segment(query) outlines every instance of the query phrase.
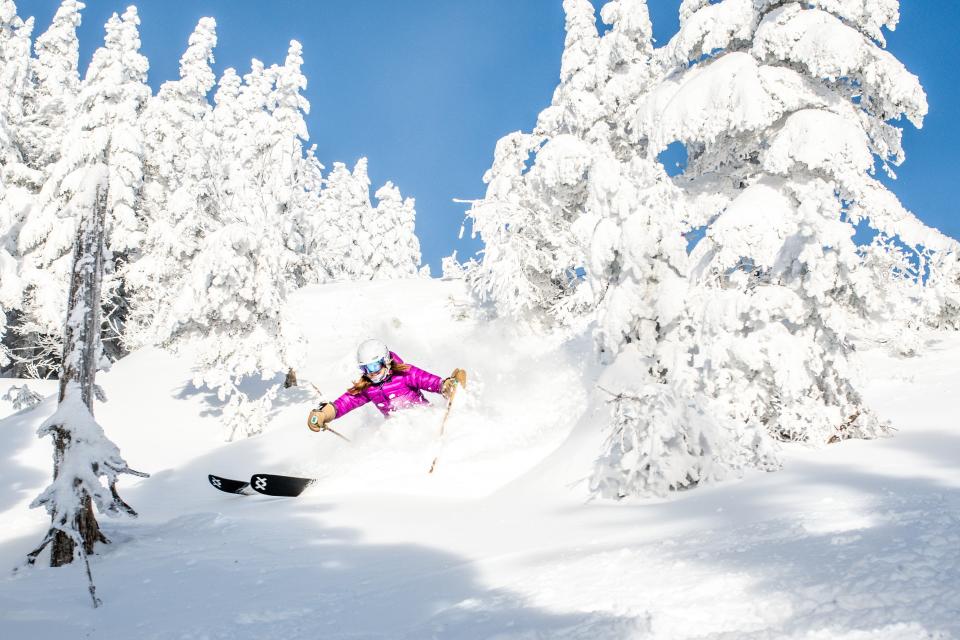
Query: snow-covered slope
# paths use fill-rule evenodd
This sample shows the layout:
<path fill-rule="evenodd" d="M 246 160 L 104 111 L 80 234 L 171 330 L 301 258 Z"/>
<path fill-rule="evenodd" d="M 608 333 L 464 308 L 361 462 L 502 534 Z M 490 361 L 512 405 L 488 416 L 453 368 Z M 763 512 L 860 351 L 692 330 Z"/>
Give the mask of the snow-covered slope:
<path fill-rule="evenodd" d="M 326 285 L 298 292 L 293 307 L 310 342 L 299 388 L 281 392 L 270 426 L 262 435 L 235 443 L 223 443 L 217 396 L 192 386 L 188 360 L 155 350 L 138 351 L 99 377 L 110 401 L 96 406 L 97 417 L 133 467 L 154 474 L 147 480 L 124 479 L 120 492 L 142 515 L 137 521 L 102 521 L 113 542 L 91 562 L 103 608 L 91 610 L 80 567 L 28 569 L 0 577 L 0 638 L 768 638 L 917 639 L 960 635 L 960 433 L 952 407 L 960 387 L 960 336 L 938 336 L 921 358 L 900 361 L 875 350 L 865 354 L 873 405 L 900 429 L 892 439 L 788 450 L 785 469 L 656 501 L 621 504 L 588 501 L 583 481 L 600 446 L 604 408 L 588 383 L 595 373 L 588 343 L 524 337 L 508 324 L 476 319 L 459 282 L 424 280 Z M 458 396 L 442 448 L 437 445 L 441 403 L 385 421 L 367 406 L 333 424 L 353 442 L 307 431 L 303 417 L 318 398 L 311 384 L 333 398 L 355 377 L 353 350 L 361 338 L 378 335 L 407 360 L 443 376 L 458 365 L 471 373 L 469 388 Z M 36 408 L 0 419 L 0 566 L 14 568 L 40 540 L 47 524 L 45 514 L 26 507 L 50 479 L 50 443 L 34 438 L 35 428 L 55 407 L 52 395 Z M 299 499 L 233 496 L 215 491 L 205 482 L 208 472 L 243 479 L 258 471 L 307 475 L 320 480 Z M 41 393 L 54 394 L 53 383 L 29 383 Z M 249 390 L 266 389 L 273 381 L 250 380 Z M 440 452 L 438 470 L 427 475 L 431 459 Z"/>

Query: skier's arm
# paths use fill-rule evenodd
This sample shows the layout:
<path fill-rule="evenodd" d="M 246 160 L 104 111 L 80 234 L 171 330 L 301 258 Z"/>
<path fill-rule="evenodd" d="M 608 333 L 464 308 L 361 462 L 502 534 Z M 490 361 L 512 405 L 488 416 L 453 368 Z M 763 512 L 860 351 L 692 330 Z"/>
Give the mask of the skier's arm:
<path fill-rule="evenodd" d="M 440 377 L 411 365 L 409 371 L 410 386 L 415 389 L 429 391 L 437 394 L 442 393 L 443 381 Z"/>
<path fill-rule="evenodd" d="M 332 405 L 336 412 L 335 418 L 338 418 L 369 402 L 369 398 L 362 394 L 353 395 L 348 392 L 333 401 Z"/>

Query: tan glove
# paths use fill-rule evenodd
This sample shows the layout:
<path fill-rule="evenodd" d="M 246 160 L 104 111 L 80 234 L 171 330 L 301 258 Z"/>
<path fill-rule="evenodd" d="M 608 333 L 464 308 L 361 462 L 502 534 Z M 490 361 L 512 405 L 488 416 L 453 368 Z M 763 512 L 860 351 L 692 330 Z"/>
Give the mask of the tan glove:
<path fill-rule="evenodd" d="M 443 379 L 441 390 L 441 394 L 444 398 L 449 400 L 456 386 L 457 382 L 455 378 L 450 377 Z"/>
<path fill-rule="evenodd" d="M 329 403 L 324 403 L 323 405 L 311 411 L 308 417 L 307 424 L 308 428 L 314 432 L 319 432 L 323 430 L 329 422 L 333 420 L 336 416 L 335 406 Z"/>
<path fill-rule="evenodd" d="M 466 386 L 466 372 L 461 369 L 455 369 L 451 376 L 443 380 L 441 389 L 441 393 L 443 397 L 449 400 L 458 385 Z"/>

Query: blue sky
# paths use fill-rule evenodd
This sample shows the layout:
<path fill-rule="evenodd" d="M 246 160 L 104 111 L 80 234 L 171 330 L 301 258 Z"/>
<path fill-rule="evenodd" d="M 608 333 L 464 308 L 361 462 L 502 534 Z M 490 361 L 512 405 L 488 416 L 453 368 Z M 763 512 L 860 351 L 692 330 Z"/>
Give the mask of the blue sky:
<path fill-rule="evenodd" d="M 198 18 L 212 15 L 218 22 L 217 73 L 230 65 L 244 74 L 254 56 L 268 63 L 282 63 L 290 38 L 303 42 L 311 114 L 307 117 L 311 139 L 325 165 L 368 157 L 374 189 L 389 179 L 417 200 L 417 230 L 426 262 L 438 273 L 440 259 L 456 249 L 461 260 L 479 249 L 479 242 L 457 238 L 465 209 L 451 199 L 483 196 L 482 175 L 490 164 L 496 139 L 516 129 L 529 130 L 556 86 L 564 36 L 561 0 L 145 0 L 136 2 L 142 21 L 142 49 L 151 61 L 150 82 L 153 87 L 177 76 L 178 60 Z M 908 158 L 892 188 L 921 219 L 960 239 L 960 219 L 955 192 L 960 176 L 954 154 L 960 147 L 960 131 L 955 114 L 960 93 L 960 79 L 953 40 L 960 23 L 960 4 L 951 0 L 908 0 L 902 3 L 900 27 L 888 37 L 889 50 L 919 76 L 928 93 L 931 112 L 921 132 L 906 123 L 904 137 Z M 113 11 L 122 12 L 130 0 L 86 0 L 81 31 L 81 71 L 103 39 L 102 26 Z M 664 43 L 676 30 L 679 0 L 649 0 L 657 40 Z M 36 34 L 45 29 L 59 2 L 55 0 L 15 0 L 21 16 L 37 17 Z"/>

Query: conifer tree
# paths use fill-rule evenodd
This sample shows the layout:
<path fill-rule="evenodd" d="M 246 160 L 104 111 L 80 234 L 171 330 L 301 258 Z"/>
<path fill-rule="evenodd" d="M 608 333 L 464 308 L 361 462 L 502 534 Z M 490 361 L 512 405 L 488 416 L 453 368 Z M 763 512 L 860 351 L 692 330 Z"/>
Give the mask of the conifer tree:
<path fill-rule="evenodd" d="M 278 71 L 255 60 L 239 91 L 232 73 L 222 79 L 211 124 L 216 128 L 236 124 L 234 133 L 224 137 L 217 159 L 223 163 L 215 169 L 224 179 L 220 188 L 217 223 L 204 234 L 183 286 L 168 313 L 169 343 L 194 355 L 194 384 L 212 389 L 226 402 L 225 429 L 226 438 L 257 433 L 263 427 L 261 403 L 248 399 L 238 387 L 245 376 L 258 375 L 265 379 L 284 374 L 296 366 L 302 347 L 301 336 L 284 309 L 292 284 L 289 280 L 291 258 L 286 247 L 280 209 L 270 193 L 270 165 L 264 155 L 270 153 L 273 122 L 269 106 Z"/>
<path fill-rule="evenodd" d="M 660 494 L 728 476 L 747 466 L 775 467 L 778 461 L 771 445 L 755 427 L 739 425 L 712 410 L 710 401 L 697 390 L 701 372 L 690 366 L 692 346 L 688 340 L 694 320 L 684 303 L 689 294 L 685 232 L 690 229 L 682 194 L 656 159 L 648 156 L 648 141 L 631 125 L 632 106 L 661 81 L 660 67 L 654 61 L 652 28 L 645 0 L 620 0 L 604 5 L 600 17 L 611 27 L 599 38 L 576 36 L 577 30 L 588 35 L 593 28 L 592 11 L 588 5 L 568 4 L 568 46 L 565 51 L 564 74 L 552 104 L 537 120 L 542 140 L 524 180 L 539 203 L 565 203 L 571 231 L 585 250 L 585 273 L 579 290 L 593 297 L 584 307 L 593 310 L 593 333 L 600 361 L 608 365 L 598 386 L 611 406 L 607 440 L 591 479 L 591 489 L 609 498 L 633 494 Z"/>
<path fill-rule="evenodd" d="M 25 108 L 25 96 L 29 88 L 29 71 L 31 36 L 34 24 L 33 17 L 24 21 L 18 16 L 16 6 L 13 0 L 0 0 L 0 114 L 0 165 L 6 172 L 11 164 L 25 161 L 22 152 L 18 147 L 17 132 L 23 123 Z"/>
<path fill-rule="evenodd" d="M 214 211 L 224 211 L 232 200 L 232 188 L 229 179 L 233 164 L 237 161 L 236 157 L 239 123 L 243 116 L 240 108 L 239 97 L 243 81 L 234 68 L 226 68 L 218 82 L 214 97 L 214 107 L 203 120 L 204 141 L 207 148 L 207 173 L 210 179 L 214 197 Z"/>
<path fill-rule="evenodd" d="M 313 270 L 319 275 L 320 281 L 331 281 L 347 279 L 359 279 L 360 258 L 354 244 L 360 232 L 361 217 L 370 205 L 368 195 L 365 201 L 363 188 L 358 186 L 349 168 L 343 162 L 335 162 L 325 180 L 324 189 L 319 193 L 318 212 L 310 228 L 315 239 L 310 243 L 314 250 L 309 253 L 314 262 Z"/>
<path fill-rule="evenodd" d="M 924 325 L 939 329 L 960 331 L 960 248 L 954 251 L 939 252 L 930 264 L 927 279 L 922 281 L 921 305 Z"/>
<path fill-rule="evenodd" d="M 392 279 L 413 277 L 417 272 L 421 257 L 419 243 L 414 232 L 416 212 L 414 198 L 403 198 L 398 188 L 392 182 L 388 182 L 375 192 L 377 205 L 373 212 L 379 224 L 371 264 L 376 265 L 374 279 Z"/>
<path fill-rule="evenodd" d="M 296 173 L 293 197 L 290 213 L 290 230 L 287 236 L 287 246 L 295 253 L 291 264 L 293 281 L 300 287 L 310 284 L 319 284 L 332 279 L 326 268 L 327 254 L 332 250 L 329 245 L 333 238 L 328 238 L 332 222 L 324 218 L 323 191 L 326 182 L 323 176 L 323 166 L 316 157 L 316 145 L 309 148 Z"/>
<path fill-rule="evenodd" d="M 145 83 L 148 62 L 139 52 L 138 15 L 132 6 L 121 16 L 114 14 L 107 23 L 105 45 L 95 52 L 78 96 L 76 113 L 62 142 L 60 158 L 51 168 L 32 215 L 25 221 L 18 236 L 18 249 L 24 257 L 23 272 L 29 290 L 24 307 L 24 330 L 39 335 L 38 369 L 55 370 L 59 361 L 62 322 L 64 317 L 72 241 L 79 220 L 89 205 L 89 199 L 75 199 L 89 167 L 102 164 L 107 167 L 107 243 L 112 256 L 103 290 L 110 345 L 115 344 L 123 317 L 124 302 L 122 284 L 115 276 L 118 267 L 140 252 L 144 228 L 138 212 L 142 177 L 141 145 L 137 120 L 151 92 Z M 118 350 L 112 345 L 109 350 L 116 357 Z"/>
<path fill-rule="evenodd" d="M 273 90 L 269 97 L 268 108 L 270 116 L 269 131 L 269 149 L 266 159 L 270 170 L 264 174 L 265 191 L 272 199 L 271 206 L 275 208 L 277 217 L 286 217 L 290 216 L 291 202 L 298 185 L 296 179 L 304 159 L 303 142 L 309 138 L 304 116 L 309 113 L 310 104 L 301 93 L 307 87 L 307 81 L 302 72 L 302 44 L 291 40 L 284 64 L 275 70 Z"/>
<path fill-rule="evenodd" d="M 48 29 L 36 39 L 34 46 L 35 55 L 30 64 L 30 83 L 25 98 L 25 120 L 21 135 L 26 156 L 25 161 L 33 169 L 44 172 L 59 159 L 62 139 L 67 130 L 68 120 L 73 113 L 80 85 L 78 66 L 79 56 L 79 42 L 77 30 L 81 22 L 81 12 L 86 6 L 77 0 L 62 0 Z"/>
<path fill-rule="evenodd" d="M 728 415 L 738 421 L 763 424 L 775 438 L 823 443 L 849 437 L 879 436 L 885 428 L 866 407 L 855 382 L 848 331 L 848 314 L 870 315 L 875 283 L 859 277 L 861 258 L 853 238 L 855 225 L 863 220 L 880 233 L 926 251 L 948 249 L 952 242 L 923 225 L 872 175 L 875 158 L 888 167 L 903 161 L 899 129 L 889 122 L 903 115 L 919 127 L 928 108 L 920 82 L 883 48 L 883 28 L 897 24 L 899 3 L 758 3 L 728 0 L 716 3 L 686 0 L 681 7 L 681 29 L 657 55 L 670 76 L 635 108 L 634 126 L 649 139 L 651 157 L 677 140 L 686 146 L 689 161 L 680 179 L 693 208 L 693 226 L 704 226 L 706 235 L 690 255 L 700 308 L 695 366 L 728 373 L 703 378 L 703 393 L 726 404 Z"/>
<path fill-rule="evenodd" d="M 310 104 L 300 92 L 306 89 L 307 81 L 302 72 L 302 45 L 295 40 L 290 43 L 284 64 L 276 69 L 273 90 L 269 97 L 268 108 L 270 115 L 268 135 L 269 141 L 265 159 L 268 163 L 262 176 L 263 186 L 259 192 L 270 215 L 281 225 L 290 279 L 297 283 L 299 261 L 295 253 L 304 249 L 300 236 L 299 222 L 302 214 L 296 207 L 314 205 L 314 199 L 307 196 L 305 192 L 318 187 L 315 160 L 312 153 L 305 157 L 303 143 L 309 138 L 304 116 L 309 112 Z"/>
<path fill-rule="evenodd" d="M 4 342 L 13 350 L 15 357 L 11 373 L 19 377 L 36 375 L 45 368 L 37 365 L 38 355 L 46 350 L 38 345 L 44 338 L 31 329 L 23 312 L 24 298 L 32 292 L 21 275 L 23 258 L 16 244 L 20 226 L 25 222 L 54 163 L 58 160 L 61 141 L 65 136 L 68 116 L 72 112 L 79 84 L 77 68 L 78 45 L 76 32 L 83 4 L 74 0 L 63 0 L 48 30 L 38 37 L 35 44 L 36 58 L 29 58 L 29 35 L 24 24 L 10 32 L 12 37 L 3 48 L 8 51 L 3 75 L 12 83 L 6 94 L 11 99 L 0 112 L 0 140 L 7 139 L 15 155 L 6 154 L 0 186 L 0 262 L 5 262 L 7 271 L 0 286 L 0 304 L 9 309 L 12 322 Z M 6 136 L 4 123 L 9 115 L 17 122 Z M 2 10 L 8 11 L 12 3 Z"/>
<path fill-rule="evenodd" d="M 159 324 L 171 290 L 175 290 L 186 275 L 205 229 L 211 226 L 210 218 L 215 216 L 210 172 L 209 153 L 205 137 L 205 122 L 212 110 L 206 96 L 214 85 L 215 77 L 211 67 L 216 39 L 216 22 L 211 18 L 202 18 L 189 38 L 188 48 L 180 59 L 180 76 L 178 80 L 166 82 L 149 102 L 141 120 L 145 146 L 143 215 L 148 224 L 143 253 L 125 272 L 131 303 L 131 316 L 124 339 L 131 347 L 162 342 L 169 337 L 165 325 Z"/>
<path fill-rule="evenodd" d="M 567 33 L 561 64 L 561 79 L 550 106 L 540 114 L 533 134 L 511 133 L 498 142 L 492 167 L 483 178 L 488 187 L 484 199 L 473 204 L 469 212 L 474 232 L 484 241 L 483 258 L 468 271 L 468 281 L 480 300 L 491 303 L 499 314 L 540 323 L 565 325 L 589 312 L 592 296 L 581 277 L 586 258 L 580 219 L 586 195 L 583 178 L 591 161 L 589 145 L 603 135 L 601 120 L 604 112 L 597 91 L 598 80 L 597 49 L 599 41 L 595 12 L 589 0 L 564 0 Z"/>
<path fill-rule="evenodd" d="M 31 204 L 31 195 L 36 186 L 37 175 L 26 166 L 19 131 L 23 128 L 24 99 L 28 86 L 30 36 L 33 25 L 32 19 L 25 22 L 18 16 L 13 0 L 0 0 L 0 372 L 11 364 L 10 344 L 19 345 L 14 332 L 19 324 L 19 315 L 22 304 L 24 285 L 19 275 L 21 257 L 16 247 L 16 237 Z"/>
<path fill-rule="evenodd" d="M 15 136 L 14 132 L 22 132 L 25 122 L 22 116 L 17 127 L 8 127 L 11 114 L 24 115 L 24 94 L 6 87 L 2 94 L 10 99 L 0 111 L 0 161 L 3 165 L 0 183 L 0 238 L 0 267 L 7 268 L 0 283 L 3 295 L 0 304 L 6 307 L 13 324 L 5 342 L 15 349 L 18 360 L 12 372 L 18 376 L 30 375 L 35 338 L 24 324 L 24 299 L 30 292 L 27 280 L 22 274 L 27 269 L 21 249 L 18 245 L 22 226 L 34 205 L 35 193 L 43 184 L 42 174 L 29 168 L 25 161 L 26 155 L 19 143 L 25 136 Z M 0 54 L 5 59 L 3 76 L 6 83 L 12 69 L 28 69 L 29 40 L 14 48 L 23 54 L 13 58 L 11 49 L 14 33 L 10 24 L 20 24 L 13 3 L 5 0 L 1 4 L 4 23 L 0 35 Z M 54 365 L 52 355 L 49 364 Z"/>
<path fill-rule="evenodd" d="M 370 263 L 378 243 L 377 239 L 378 233 L 377 221 L 370 199 L 370 190 L 371 182 L 368 172 L 368 158 L 358 159 L 352 171 L 345 216 L 356 216 L 357 231 L 349 245 L 345 261 L 348 272 L 352 279 L 371 280 L 375 273 L 374 265 Z"/>

